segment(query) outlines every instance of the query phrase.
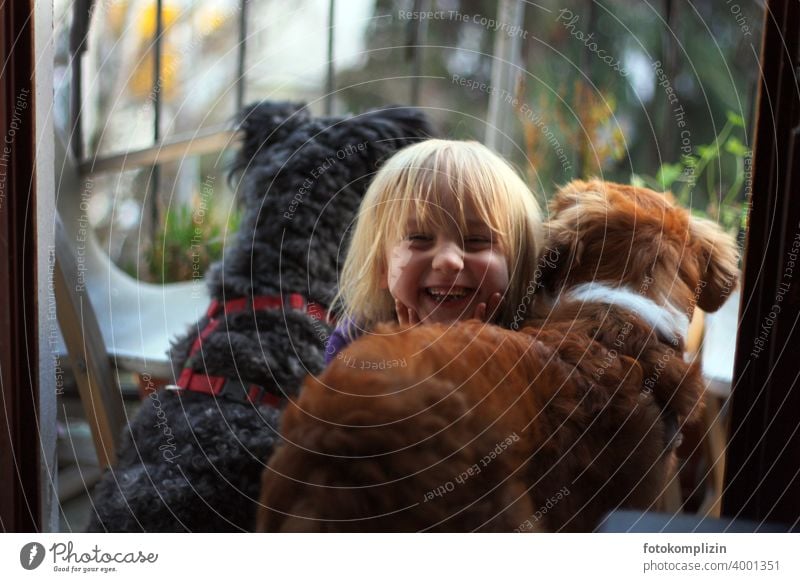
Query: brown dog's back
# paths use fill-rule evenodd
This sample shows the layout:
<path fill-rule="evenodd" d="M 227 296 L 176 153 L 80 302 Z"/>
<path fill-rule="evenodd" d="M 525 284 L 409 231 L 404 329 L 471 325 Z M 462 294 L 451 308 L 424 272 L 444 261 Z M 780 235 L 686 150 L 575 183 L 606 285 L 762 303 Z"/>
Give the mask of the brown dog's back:
<path fill-rule="evenodd" d="M 583 530 L 609 506 L 633 495 L 638 505 L 651 503 L 655 487 L 640 487 L 641 475 L 628 480 L 625 464 L 658 468 L 663 442 L 656 405 L 639 402 L 641 372 L 620 358 L 604 385 L 594 386 L 562 357 L 579 348 L 578 339 L 561 336 L 555 351 L 534 336 L 472 322 L 451 327 L 432 325 L 402 330 L 389 325 L 378 329 L 375 336 L 355 342 L 318 378 L 309 378 L 299 399 L 286 410 L 282 426 L 285 443 L 275 454 L 264 476 L 258 527 L 263 531 L 509 531 L 521 528 L 544 509 L 534 528 Z M 628 380 L 619 387 L 612 379 L 627 376 Z M 578 486 L 595 496 L 576 495 Z M 382 360 L 382 354 L 393 354 L 393 360 Z M 599 357 L 604 348 L 594 345 Z"/>

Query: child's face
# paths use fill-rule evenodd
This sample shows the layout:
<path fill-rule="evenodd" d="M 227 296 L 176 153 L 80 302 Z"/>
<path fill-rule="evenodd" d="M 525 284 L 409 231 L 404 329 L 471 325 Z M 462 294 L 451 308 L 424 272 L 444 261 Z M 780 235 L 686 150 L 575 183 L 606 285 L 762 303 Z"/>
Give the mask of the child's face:
<path fill-rule="evenodd" d="M 455 220 L 450 220 L 444 229 L 422 228 L 413 211 L 406 226 L 405 236 L 387 249 L 386 261 L 388 266 L 384 284 L 394 298 L 415 311 L 421 322 L 447 323 L 473 318 L 477 305 L 488 300 L 495 293 L 504 294 L 509 284 L 509 272 L 504 250 L 489 226 L 482 221 L 473 209 L 465 209 L 468 232 L 461 232 Z"/>

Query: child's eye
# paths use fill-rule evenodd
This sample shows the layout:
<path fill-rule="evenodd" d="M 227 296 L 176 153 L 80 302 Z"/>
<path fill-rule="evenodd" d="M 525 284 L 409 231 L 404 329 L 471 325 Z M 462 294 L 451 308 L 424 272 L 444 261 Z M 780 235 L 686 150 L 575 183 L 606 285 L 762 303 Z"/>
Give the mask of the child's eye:
<path fill-rule="evenodd" d="M 432 236 L 422 233 L 413 233 L 406 236 L 406 239 L 413 242 L 428 242 L 432 240 Z"/>
<path fill-rule="evenodd" d="M 490 236 L 477 235 L 472 236 L 468 236 L 465 240 L 466 245 L 471 246 L 488 246 L 492 244 L 492 240 Z"/>

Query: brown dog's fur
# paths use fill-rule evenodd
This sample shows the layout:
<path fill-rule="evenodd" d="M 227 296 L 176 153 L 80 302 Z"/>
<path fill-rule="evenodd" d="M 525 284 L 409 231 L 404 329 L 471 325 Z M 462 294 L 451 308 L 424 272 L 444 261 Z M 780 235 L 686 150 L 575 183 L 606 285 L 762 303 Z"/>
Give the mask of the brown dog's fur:
<path fill-rule="evenodd" d="M 309 377 L 298 400 L 289 404 L 280 426 L 285 440 L 264 472 L 258 528 L 263 531 L 590 531 L 607 511 L 619 507 L 651 508 L 664 488 L 672 454 L 669 417 L 680 424 L 696 414 L 702 389 L 697 368 L 684 362 L 681 342 L 673 343 L 658 335 L 639 315 L 618 306 L 569 300 L 568 291 L 579 284 L 594 281 L 625 286 L 661 304 L 667 302 L 690 315 L 696 303 L 707 312 L 719 307 L 736 279 L 735 245 L 715 224 L 693 218 L 667 196 L 644 189 L 594 181 L 574 182 L 562 189 L 553 200 L 544 271 L 528 325 L 518 332 L 472 322 L 452 326 L 426 325 L 403 329 L 387 324 L 349 346 L 319 377 Z"/>

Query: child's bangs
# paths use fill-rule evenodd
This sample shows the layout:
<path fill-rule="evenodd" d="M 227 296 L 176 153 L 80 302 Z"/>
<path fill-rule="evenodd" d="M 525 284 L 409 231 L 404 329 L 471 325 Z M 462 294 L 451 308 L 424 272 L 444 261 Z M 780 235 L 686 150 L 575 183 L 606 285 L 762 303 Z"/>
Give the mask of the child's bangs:
<path fill-rule="evenodd" d="M 481 175 L 477 172 L 465 169 L 461 173 L 465 177 L 458 186 L 462 189 L 460 195 L 472 208 L 479 219 L 490 227 L 493 232 L 502 240 L 506 240 L 509 235 L 509 225 L 508 221 L 509 213 L 507 185 L 491 176 Z"/>
<path fill-rule="evenodd" d="M 508 186 L 505 181 L 499 178 L 493 167 L 489 172 L 486 167 L 487 159 L 459 159 L 458 167 L 449 172 L 449 189 L 457 200 L 463 201 L 463 207 L 460 213 L 459 224 L 462 229 L 466 229 L 465 210 L 469 209 L 503 241 L 509 236 L 508 218 L 509 214 L 508 197 Z M 478 158 L 482 152 L 474 152 Z"/>
<path fill-rule="evenodd" d="M 394 221 L 395 234 L 403 234 L 410 216 L 415 216 L 418 228 L 429 231 L 451 228 L 455 224 L 463 234 L 469 232 L 467 214 L 470 209 L 481 222 L 488 225 L 496 235 L 503 239 L 508 235 L 508 225 L 504 219 L 508 213 L 504 194 L 507 186 L 499 181 L 474 170 L 475 165 L 469 164 L 467 160 L 455 160 L 451 158 L 430 160 L 422 167 L 418 166 L 404 169 L 405 176 L 400 180 L 388 213 Z"/>
<path fill-rule="evenodd" d="M 394 241 L 405 236 L 409 218 L 413 216 L 416 220 L 418 228 L 430 231 L 452 228 L 454 224 L 464 233 L 468 233 L 467 214 L 472 215 L 490 228 L 501 244 L 516 246 L 517 229 L 512 225 L 511 218 L 520 212 L 518 200 L 521 189 L 527 193 L 526 187 L 509 165 L 484 146 L 475 142 L 452 142 L 429 140 L 403 150 L 384 167 L 385 177 L 382 201 L 385 205 L 378 227 Z"/>
<path fill-rule="evenodd" d="M 385 227 L 391 238 L 396 239 L 406 234 L 409 219 L 413 216 L 418 229 L 429 231 L 439 230 L 451 226 L 454 220 L 462 227 L 465 221 L 463 208 L 450 209 L 452 205 L 451 196 L 443 192 L 440 182 L 436 177 L 437 172 L 432 168 L 414 165 L 402 168 L 391 194 L 385 203 L 387 207 L 384 215 L 387 219 Z"/>
<path fill-rule="evenodd" d="M 418 179 L 414 192 L 410 198 L 419 226 L 430 231 L 447 229 L 452 228 L 454 222 L 462 232 L 466 227 L 466 223 L 464 199 L 455 192 L 452 186 L 452 174 L 443 168 L 433 167 L 421 171 L 418 175 Z"/>

